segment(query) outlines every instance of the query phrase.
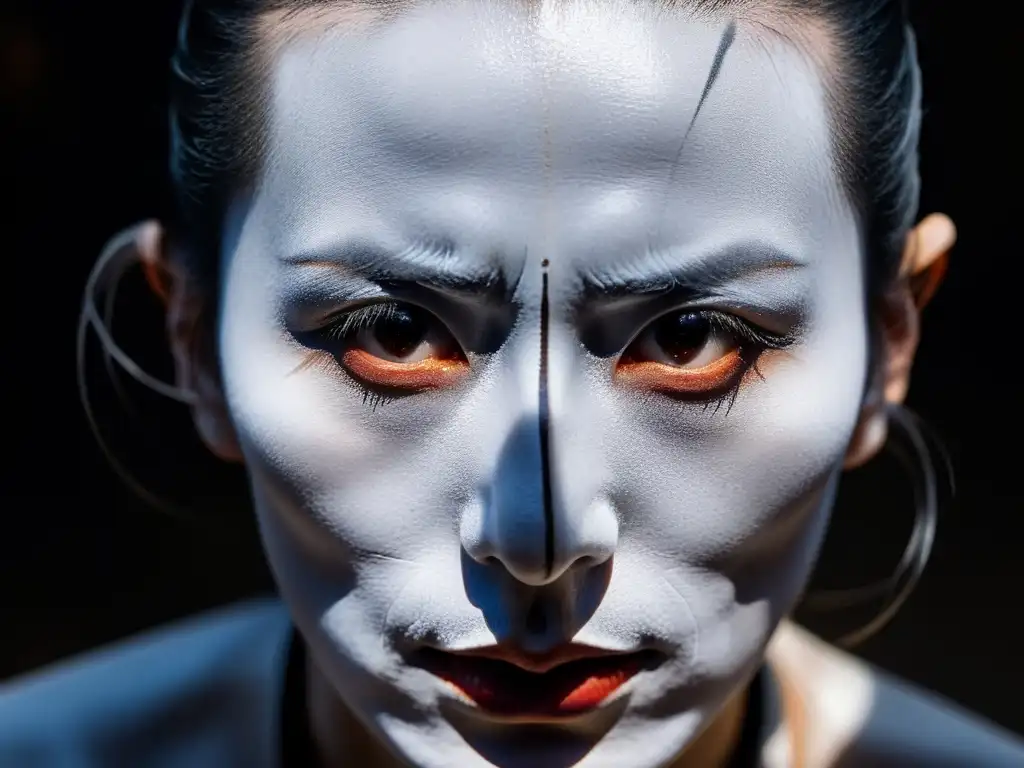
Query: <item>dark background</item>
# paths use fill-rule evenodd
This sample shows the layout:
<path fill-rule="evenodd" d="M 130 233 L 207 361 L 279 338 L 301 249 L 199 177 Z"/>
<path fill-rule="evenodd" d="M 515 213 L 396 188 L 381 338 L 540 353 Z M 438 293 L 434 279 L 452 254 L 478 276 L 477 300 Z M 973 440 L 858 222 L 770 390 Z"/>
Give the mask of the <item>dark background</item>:
<path fill-rule="evenodd" d="M 87 378 L 105 436 L 130 470 L 154 493 L 192 508 L 192 514 L 157 512 L 128 490 L 104 460 L 82 414 L 76 391 L 74 337 L 85 277 L 106 239 L 121 227 L 165 211 L 165 84 L 179 3 L 147 0 L 11 3 L 0 9 L 0 135 L 3 151 L 3 227 L 2 291 L 6 320 L 3 337 L 5 475 L 0 523 L 0 679 L 178 617 L 271 588 L 248 511 L 242 473 L 220 467 L 198 446 L 185 410 L 125 383 L 122 404 L 93 344 Z M 1014 141 L 1020 35 L 1015 24 L 972 13 L 964 3 L 919 2 L 916 17 L 927 109 L 922 151 L 923 213 L 942 209 L 956 220 L 962 233 L 948 281 L 925 316 L 924 337 L 909 402 L 942 437 L 957 471 L 957 497 L 943 514 L 934 556 L 919 590 L 887 631 L 864 646 L 861 653 L 882 666 L 951 697 L 1013 729 L 1024 732 L 1024 652 L 1020 641 L 1022 500 L 1019 439 L 1023 413 L 1016 370 L 1020 316 L 1016 281 L 1017 147 Z M 830 585 L 855 584 L 892 568 L 909 527 L 908 489 L 898 473 L 884 468 L 846 480 L 822 564 Z M 114 323 L 115 336 L 151 371 L 169 376 L 159 311 L 136 274 L 129 274 L 122 287 Z"/>

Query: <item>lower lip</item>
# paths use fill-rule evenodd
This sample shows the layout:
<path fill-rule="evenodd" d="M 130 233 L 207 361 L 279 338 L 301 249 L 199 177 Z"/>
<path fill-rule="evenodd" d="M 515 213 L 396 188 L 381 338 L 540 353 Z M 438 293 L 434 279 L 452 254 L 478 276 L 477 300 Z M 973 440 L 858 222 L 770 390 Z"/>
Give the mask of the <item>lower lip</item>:
<path fill-rule="evenodd" d="M 638 673 L 657 665 L 661 659 L 647 652 L 599 657 L 568 662 L 544 673 L 529 672 L 510 663 L 485 658 L 453 654 L 427 649 L 421 653 L 420 665 L 452 686 L 483 710 L 500 716 L 553 718 L 580 715 L 596 708 Z"/>

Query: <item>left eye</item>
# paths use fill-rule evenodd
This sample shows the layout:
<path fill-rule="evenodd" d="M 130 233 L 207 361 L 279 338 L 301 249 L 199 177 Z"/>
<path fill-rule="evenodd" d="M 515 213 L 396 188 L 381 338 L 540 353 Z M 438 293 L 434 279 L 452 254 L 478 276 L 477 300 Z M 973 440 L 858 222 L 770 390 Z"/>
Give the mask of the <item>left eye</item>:
<path fill-rule="evenodd" d="M 695 312 L 681 312 L 663 317 L 643 332 L 632 347 L 632 357 L 683 368 L 700 368 L 711 364 L 727 355 L 737 347 L 736 340 L 727 332 L 716 326 L 708 315 Z"/>
<path fill-rule="evenodd" d="M 744 321 L 724 313 L 705 311 L 678 311 L 660 317 L 642 331 L 618 361 L 615 374 L 617 379 L 630 386 L 679 396 L 700 398 L 726 393 L 738 387 L 746 370 L 753 365 L 760 354 L 770 343 Z"/>

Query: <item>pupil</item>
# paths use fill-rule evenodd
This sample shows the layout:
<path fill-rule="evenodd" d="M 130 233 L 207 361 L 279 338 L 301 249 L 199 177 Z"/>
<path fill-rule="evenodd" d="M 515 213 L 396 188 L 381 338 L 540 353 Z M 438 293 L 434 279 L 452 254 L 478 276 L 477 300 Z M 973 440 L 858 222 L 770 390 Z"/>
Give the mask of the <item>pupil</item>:
<path fill-rule="evenodd" d="M 711 331 L 710 321 L 699 313 L 681 313 L 668 317 L 659 323 L 655 332 L 655 340 L 662 350 L 677 364 L 683 364 L 695 358 L 706 343 Z"/>
<path fill-rule="evenodd" d="M 427 324 L 418 312 L 406 308 L 394 308 L 374 325 L 373 333 L 376 340 L 384 350 L 395 357 L 401 358 L 411 354 L 424 341 L 427 331 Z"/>

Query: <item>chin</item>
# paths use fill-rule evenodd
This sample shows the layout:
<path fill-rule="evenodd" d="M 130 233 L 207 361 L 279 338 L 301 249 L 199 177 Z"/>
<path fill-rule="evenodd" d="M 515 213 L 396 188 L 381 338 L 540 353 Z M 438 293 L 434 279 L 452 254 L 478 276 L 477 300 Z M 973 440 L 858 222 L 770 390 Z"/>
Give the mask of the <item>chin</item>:
<path fill-rule="evenodd" d="M 600 709 L 571 719 L 500 721 L 470 710 L 460 702 L 441 699 L 427 722 L 412 723 L 383 715 L 377 716 L 378 730 L 394 751 L 410 764 L 422 768 L 447 768 L 451 766 L 513 768 L 623 768 L 660 768 L 669 764 L 697 738 L 715 714 L 717 707 L 700 708 L 681 712 L 665 718 L 653 718 L 630 711 L 628 695 Z"/>

